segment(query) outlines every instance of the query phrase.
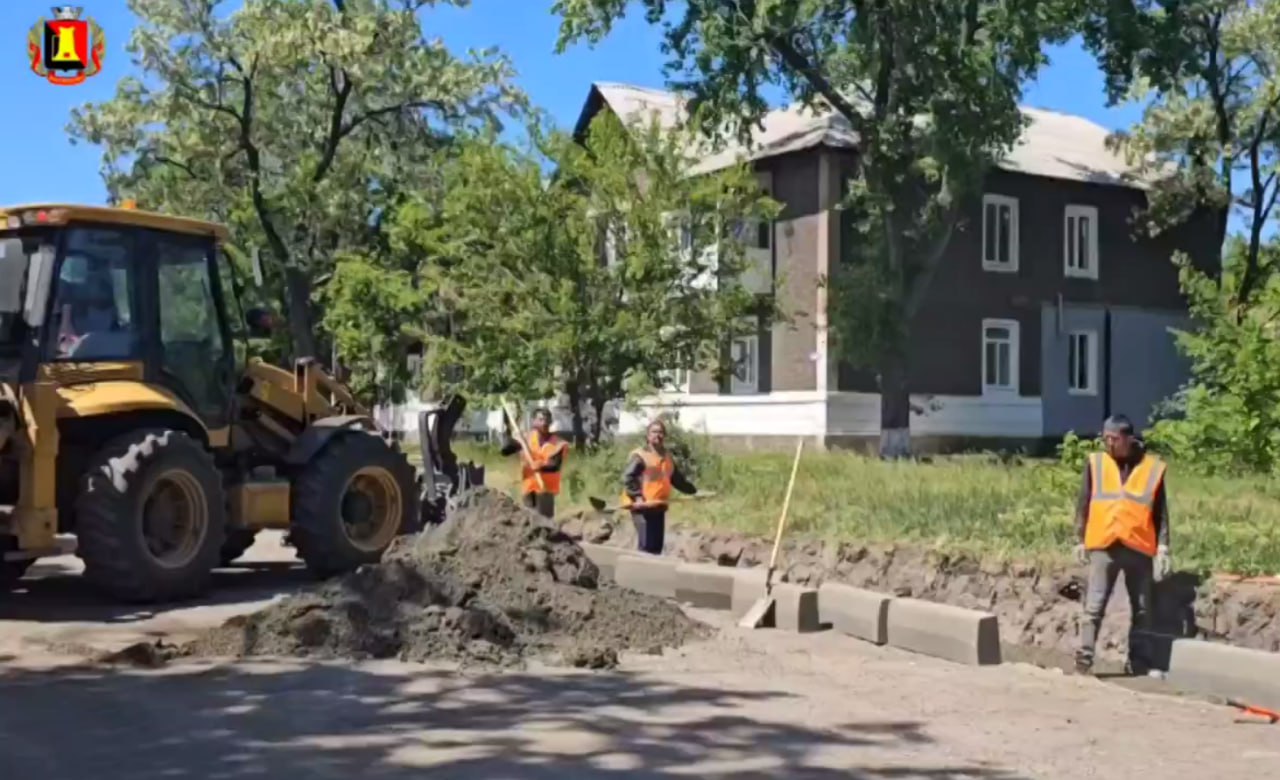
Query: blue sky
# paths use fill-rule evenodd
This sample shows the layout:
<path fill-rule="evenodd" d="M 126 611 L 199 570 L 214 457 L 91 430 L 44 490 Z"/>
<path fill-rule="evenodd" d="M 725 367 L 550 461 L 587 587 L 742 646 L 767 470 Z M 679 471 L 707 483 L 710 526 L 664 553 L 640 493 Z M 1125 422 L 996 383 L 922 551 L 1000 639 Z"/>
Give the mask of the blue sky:
<path fill-rule="evenodd" d="M 49 17 L 51 0 L 0 0 L 0 40 L 7 41 L 0 55 L 0 91 L 8 109 L 0 130 L 0 204 L 46 201 L 103 203 L 106 195 L 99 173 L 99 154 L 96 148 L 70 145 L 64 130 L 72 108 L 83 103 L 108 99 L 114 93 L 115 81 L 133 69 L 124 48 L 135 22 L 124 0 L 76 0 L 103 30 L 109 46 L 102 74 L 72 88 L 51 85 L 30 71 L 25 49 L 28 30 L 42 17 Z M 560 56 L 554 53 L 558 21 L 548 13 L 552 0 L 474 0 L 468 9 L 443 8 L 424 13 L 424 25 L 429 35 L 441 37 L 455 50 L 496 45 L 506 52 L 517 68 L 519 85 L 563 126 L 574 123 L 592 81 L 614 81 L 662 87 L 660 35 L 635 13 L 617 28 L 608 40 L 594 49 L 579 46 Z M 1138 117 L 1135 108 L 1107 109 L 1102 91 L 1102 78 L 1091 58 L 1074 44 L 1051 51 L 1052 64 L 1026 92 L 1026 104 L 1082 115 L 1110 128 L 1126 127 Z"/>

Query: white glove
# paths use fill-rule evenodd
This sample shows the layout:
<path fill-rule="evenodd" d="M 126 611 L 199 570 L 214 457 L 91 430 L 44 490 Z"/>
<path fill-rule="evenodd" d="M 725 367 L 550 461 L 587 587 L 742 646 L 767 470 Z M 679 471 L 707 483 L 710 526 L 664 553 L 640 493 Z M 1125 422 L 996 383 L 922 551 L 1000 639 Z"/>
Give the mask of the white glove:
<path fill-rule="evenodd" d="M 1167 546 L 1162 545 L 1158 547 L 1154 563 L 1154 576 L 1156 581 L 1162 580 L 1170 574 L 1172 565 L 1170 553 Z"/>
<path fill-rule="evenodd" d="M 1089 561 L 1088 551 L 1083 543 L 1080 543 L 1075 546 L 1074 550 L 1075 558 L 1080 565 L 1087 565 Z"/>

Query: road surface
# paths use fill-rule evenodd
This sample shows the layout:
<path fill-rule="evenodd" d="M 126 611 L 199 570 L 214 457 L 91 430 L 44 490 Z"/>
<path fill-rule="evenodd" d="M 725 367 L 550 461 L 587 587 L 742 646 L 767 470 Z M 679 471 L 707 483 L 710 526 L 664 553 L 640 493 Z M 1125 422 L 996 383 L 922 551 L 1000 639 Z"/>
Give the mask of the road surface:
<path fill-rule="evenodd" d="M 217 603 L 153 614 L 105 606 L 88 596 L 65 559 L 42 566 L 25 590 L 0 603 L 0 779 L 111 780 L 118 778 L 445 778 L 467 780 L 602 778 L 745 778 L 909 780 L 1048 778 L 1194 778 L 1274 775 L 1280 763 L 1280 727 L 1235 723 L 1234 711 L 1196 700 L 1141 693 L 1103 682 L 1017 664 L 972 669 L 827 634 L 802 636 L 736 629 L 717 613 L 694 613 L 723 629 L 716 638 L 661 656 L 628 656 L 617 672 L 599 673 L 544 669 L 497 673 L 398 663 L 326 664 L 284 660 L 176 664 L 154 671 L 75 664 L 76 656 L 159 636 L 180 638 L 298 587 L 307 581 L 270 536 L 252 550 L 248 568 L 221 573 Z"/>

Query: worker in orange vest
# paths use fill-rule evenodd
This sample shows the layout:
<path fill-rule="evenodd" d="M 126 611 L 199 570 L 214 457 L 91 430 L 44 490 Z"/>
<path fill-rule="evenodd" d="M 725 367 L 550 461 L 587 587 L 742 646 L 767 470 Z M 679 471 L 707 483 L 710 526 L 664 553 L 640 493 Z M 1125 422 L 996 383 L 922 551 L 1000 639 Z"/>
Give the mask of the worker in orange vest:
<path fill-rule="evenodd" d="M 691 495 L 698 489 L 682 474 L 665 445 L 666 427 L 662 420 L 653 420 L 646 429 L 646 445 L 632 452 L 623 473 L 623 492 L 620 505 L 629 509 L 637 535 L 638 551 L 660 556 L 664 548 L 665 517 L 672 488 Z"/>
<path fill-rule="evenodd" d="M 1089 673 L 1092 669 L 1098 632 L 1119 573 L 1123 572 L 1131 609 L 1127 673 L 1147 674 L 1151 667 L 1145 632 L 1150 629 L 1154 582 L 1162 579 L 1170 573 L 1169 526 L 1165 486 L 1166 464 L 1146 451 L 1130 420 L 1121 414 L 1106 419 L 1102 436 L 1106 451 L 1092 454 L 1087 461 L 1076 514 L 1077 560 L 1088 567 L 1088 581 L 1084 607 L 1085 621 L 1076 663 L 1078 673 Z"/>
<path fill-rule="evenodd" d="M 532 428 L 527 443 L 533 461 L 521 454 L 521 492 L 523 504 L 548 518 L 553 517 L 555 512 L 555 499 L 561 488 L 561 472 L 568 449 L 568 444 L 551 431 L 552 415 L 548 409 L 540 408 L 533 411 Z M 506 441 L 501 449 L 503 456 L 523 451 L 521 445 L 511 437 L 510 422 L 504 417 L 504 423 L 507 427 Z"/>

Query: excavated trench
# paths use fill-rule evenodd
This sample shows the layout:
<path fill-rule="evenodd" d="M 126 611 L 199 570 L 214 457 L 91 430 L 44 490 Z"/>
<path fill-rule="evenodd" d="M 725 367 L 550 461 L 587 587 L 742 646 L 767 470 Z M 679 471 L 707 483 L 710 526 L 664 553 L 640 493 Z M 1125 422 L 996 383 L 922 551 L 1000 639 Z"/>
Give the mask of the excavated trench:
<path fill-rule="evenodd" d="M 778 556 L 781 580 L 815 587 L 828 579 L 877 591 L 992 612 L 998 616 L 1002 638 L 1013 658 L 1056 667 L 1067 663 L 1075 652 L 1085 584 L 1084 568 L 997 562 L 905 545 L 873 545 L 805 539 L 785 540 Z M 1154 629 L 1162 634 L 1222 641 L 1244 647 L 1280 652 L 1280 582 L 1235 582 L 1218 579 L 1203 582 L 1194 575 L 1179 571 L 1156 586 Z M 772 540 L 733 533 L 674 528 L 667 531 L 666 553 L 685 560 L 741 567 L 763 565 L 768 561 Z M 577 540 L 633 548 L 634 534 L 629 522 L 611 522 L 596 515 L 575 515 L 562 520 L 562 531 Z M 1129 608 L 1123 586 L 1117 585 L 1099 639 L 1099 658 L 1119 662 L 1126 653 Z"/>

